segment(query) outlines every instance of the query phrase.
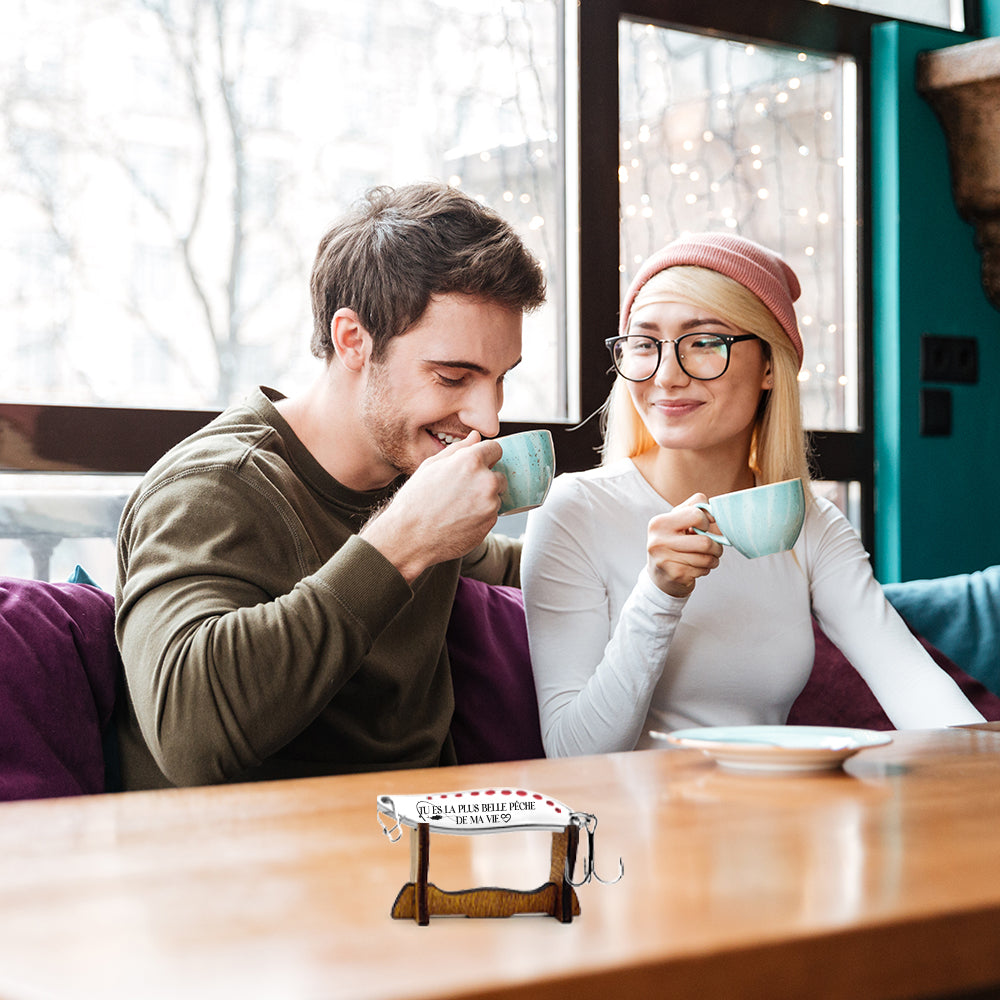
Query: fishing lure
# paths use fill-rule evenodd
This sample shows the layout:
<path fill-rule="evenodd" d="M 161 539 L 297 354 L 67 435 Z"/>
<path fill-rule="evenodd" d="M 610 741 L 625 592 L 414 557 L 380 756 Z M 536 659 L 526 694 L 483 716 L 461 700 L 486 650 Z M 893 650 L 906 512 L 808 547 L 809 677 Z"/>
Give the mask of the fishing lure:
<path fill-rule="evenodd" d="M 573 826 L 587 833 L 587 847 L 582 859 L 583 879 L 574 882 L 567 871 L 567 881 L 576 887 L 593 879 L 606 884 L 616 882 L 623 876 L 623 863 L 619 859 L 619 872 L 616 878 L 609 880 L 599 877 L 594 866 L 594 844 L 597 822 L 595 815 L 570 809 L 566 804 L 548 795 L 514 787 L 496 787 L 417 795 L 378 795 L 377 800 L 377 818 L 385 834 L 393 843 L 402 837 L 402 827 L 416 828 L 425 823 L 430 832 L 464 835 L 472 835 L 513 830 L 536 830 L 558 832 Z"/>

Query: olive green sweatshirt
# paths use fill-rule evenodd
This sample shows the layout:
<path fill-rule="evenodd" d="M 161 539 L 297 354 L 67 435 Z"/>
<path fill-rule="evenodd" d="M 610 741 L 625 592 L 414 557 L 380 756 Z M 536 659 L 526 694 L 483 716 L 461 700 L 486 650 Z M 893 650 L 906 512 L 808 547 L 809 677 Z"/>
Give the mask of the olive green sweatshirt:
<path fill-rule="evenodd" d="M 469 557 L 432 566 L 410 586 L 390 562 L 356 533 L 401 483 L 367 494 L 348 490 L 327 474 L 297 438 L 273 405 L 282 395 L 263 388 L 175 447 L 152 468 L 126 504 L 119 531 L 116 630 L 128 684 L 117 718 L 124 786 L 131 789 L 438 765 L 455 762 L 449 735 L 453 698 L 445 635 L 460 572 L 490 583 L 518 584 L 520 543 L 493 535 Z"/>

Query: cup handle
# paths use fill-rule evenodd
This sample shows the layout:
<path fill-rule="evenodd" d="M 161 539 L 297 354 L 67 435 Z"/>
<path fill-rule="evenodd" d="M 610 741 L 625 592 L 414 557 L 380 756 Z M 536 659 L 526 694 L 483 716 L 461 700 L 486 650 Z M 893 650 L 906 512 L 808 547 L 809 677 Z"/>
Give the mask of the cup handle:
<path fill-rule="evenodd" d="M 719 534 L 715 534 L 703 529 L 695 528 L 691 531 L 709 538 L 723 545 L 731 546 L 731 542 L 723 536 Z M 706 512 L 714 519 L 712 512 L 708 504 L 702 503 L 697 503 L 694 506 Z"/>

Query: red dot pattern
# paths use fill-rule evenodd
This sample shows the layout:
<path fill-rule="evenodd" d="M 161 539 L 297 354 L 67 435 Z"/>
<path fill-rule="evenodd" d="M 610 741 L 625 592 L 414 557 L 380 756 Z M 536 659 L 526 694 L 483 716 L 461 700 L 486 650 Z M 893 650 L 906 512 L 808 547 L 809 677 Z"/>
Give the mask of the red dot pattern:
<path fill-rule="evenodd" d="M 507 796 L 531 797 L 535 800 L 542 802 L 547 806 L 552 807 L 556 813 L 561 813 L 563 809 L 553 801 L 539 794 L 521 789 L 486 789 L 466 792 L 439 793 L 427 795 L 427 800 L 455 798 L 461 798 L 466 794 L 473 798 L 481 795 L 492 796 L 496 795 Z"/>

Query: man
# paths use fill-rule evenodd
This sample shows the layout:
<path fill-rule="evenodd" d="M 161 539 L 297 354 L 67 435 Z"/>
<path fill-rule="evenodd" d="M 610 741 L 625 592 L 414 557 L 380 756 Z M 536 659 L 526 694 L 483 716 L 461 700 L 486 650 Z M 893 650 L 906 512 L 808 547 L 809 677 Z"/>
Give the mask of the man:
<path fill-rule="evenodd" d="M 518 583 L 519 544 L 493 535 L 504 477 L 491 469 L 502 453 L 496 441 L 505 375 L 520 361 L 522 314 L 544 300 L 544 281 L 539 265 L 501 217 L 447 185 L 425 184 L 375 191 L 321 240 L 311 279 L 314 320 L 312 349 L 326 364 L 314 383 L 290 398 L 264 387 L 173 449 L 151 469 L 127 504 L 120 527 L 116 627 L 128 685 L 119 724 L 124 785 L 130 789 L 445 764 L 455 761 L 448 733 L 454 703 L 444 637 L 460 572 L 491 583 Z"/>

